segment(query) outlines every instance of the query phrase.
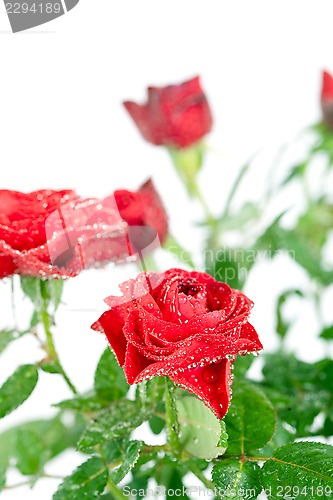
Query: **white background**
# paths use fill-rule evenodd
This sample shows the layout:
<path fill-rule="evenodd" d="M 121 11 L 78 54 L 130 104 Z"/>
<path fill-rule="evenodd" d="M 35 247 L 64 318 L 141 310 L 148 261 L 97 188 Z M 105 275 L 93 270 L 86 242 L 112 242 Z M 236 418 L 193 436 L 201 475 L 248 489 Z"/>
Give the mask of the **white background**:
<path fill-rule="evenodd" d="M 201 177 L 202 188 L 213 210 L 221 210 L 227 191 L 241 164 L 256 151 L 265 150 L 269 159 L 279 146 L 320 117 L 319 98 L 322 68 L 333 69 L 333 5 L 331 0 L 306 1 L 226 0 L 167 0 L 121 0 L 80 0 L 78 6 L 66 15 L 42 27 L 20 34 L 11 34 L 8 20 L 2 6 L 0 13 L 1 75 L 0 110 L 0 157 L 1 187 L 25 191 L 43 188 L 75 188 L 80 195 L 102 197 L 121 187 L 135 189 L 151 175 L 163 198 L 169 214 L 172 232 L 186 245 L 196 251 L 200 248 L 200 230 L 190 230 L 190 223 L 201 217 L 200 207 L 190 204 L 162 148 L 154 148 L 143 141 L 121 105 L 123 99 L 143 100 L 146 85 L 176 83 L 200 73 L 214 113 L 215 125 L 207 143 L 216 151 L 210 154 Z M 59 311 L 56 343 L 65 366 L 81 391 L 90 387 L 96 362 L 105 346 L 105 340 L 88 328 L 104 308 L 102 299 L 113 292 L 116 283 L 123 280 L 127 270 L 88 271 L 66 285 L 64 304 Z M 274 298 L 279 290 L 306 284 L 306 278 L 295 265 L 282 259 L 274 264 L 259 264 L 249 281 L 247 292 L 256 304 L 252 318 L 267 350 L 275 346 L 273 314 Z M 43 374 L 34 395 L 18 410 L 0 422 L 0 432 L 23 420 L 53 414 L 50 404 L 70 396 L 63 382 L 55 376 Z M 317 333 L 313 313 L 296 303 L 291 315 L 299 319 L 289 344 L 306 360 L 323 355 L 323 348 L 317 348 L 314 339 Z M 36 361 L 42 355 L 30 340 L 25 339 L 9 348 L 1 358 L 0 379 L 1 384 L 18 364 Z M 50 500 L 57 481 L 43 480 L 31 491 L 25 488 L 4 492 L 2 499 Z M 261 161 L 253 178 L 248 180 L 242 196 L 255 196 L 269 169 L 269 161 Z M 48 472 L 68 474 L 82 458 L 69 452 L 50 465 Z M 1 284 L 0 289 L 1 322 L 10 327 L 9 285 Z M 17 307 L 22 322 L 29 307 L 18 294 Z M 71 309 L 91 309 L 80 313 Z"/>

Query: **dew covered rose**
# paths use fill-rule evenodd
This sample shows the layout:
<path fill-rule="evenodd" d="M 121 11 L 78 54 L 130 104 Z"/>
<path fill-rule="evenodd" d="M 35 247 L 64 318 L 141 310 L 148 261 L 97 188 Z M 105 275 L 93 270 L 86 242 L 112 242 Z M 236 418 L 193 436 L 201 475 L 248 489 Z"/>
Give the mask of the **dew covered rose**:
<path fill-rule="evenodd" d="M 110 309 L 102 314 L 92 328 L 105 334 L 130 384 L 136 383 L 155 376 L 168 376 L 176 383 L 194 393 L 208 405 L 220 419 L 226 414 L 230 402 L 231 366 L 237 354 L 244 354 L 262 349 L 262 345 L 255 330 L 248 321 L 249 315 L 253 304 L 242 292 L 232 289 L 225 283 L 218 282 L 206 273 L 185 271 L 180 269 L 171 269 L 163 273 L 142 272 L 135 280 L 131 280 L 120 285 L 122 296 L 110 296 L 105 301 Z"/>
<path fill-rule="evenodd" d="M 206 97 L 201 87 L 199 76 L 178 85 L 171 85 L 164 87 L 148 87 L 148 99 L 146 103 L 142 105 L 128 101 L 124 103 L 125 107 L 145 139 L 152 144 L 170 146 L 182 148 L 190 146 L 204 137 L 212 129 L 212 117 L 209 105 Z"/>
<path fill-rule="evenodd" d="M 43 190 L 27 193 L 0 189 L 0 278 L 18 274 L 43 278 L 52 277 L 67 277 L 76 275 L 85 268 L 104 264 L 111 261 L 120 262 L 136 252 L 136 247 L 151 243 L 152 239 L 158 235 L 162 242 L 166 237 L 168 227 L 166 214 L 152 181 L 148 180 L 137 192 L 118 190 L 113 195 L 101 200 L 94 198 L 79 198 L 75 192 L 70 190 L 55 191 Z"/>

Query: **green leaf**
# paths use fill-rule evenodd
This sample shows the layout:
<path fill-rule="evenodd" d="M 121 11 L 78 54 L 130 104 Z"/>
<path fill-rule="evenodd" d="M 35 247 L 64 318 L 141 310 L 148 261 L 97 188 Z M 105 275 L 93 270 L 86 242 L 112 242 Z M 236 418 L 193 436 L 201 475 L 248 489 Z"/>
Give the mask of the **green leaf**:
<path fill-rule="evenodd" d="M 30 395 L 36 386 L 38 379 L 38 373 L 37 368 L 33 365 L 23 365 L 16 370 L 13 375 L 9 377 L 0 389 L 0 418 L 2 418 L 10 413 L 23 403 Z"/>
<path fill-rule="evenodd" d="M 165 426 L 165 420 L 155 415 L 154 415 L 150 418 L 149 423 L 150 428 L 155 435 L 157 435 L 161 433 Z"/>
<path fill-rule="evenodd" d="M 194 456 L 203 459 L 212 459 L 225 453 L 225 446 L 218 446 L 219 441 L 225 445 L 226 433 L 219 421 L 214 415 L 210 409 L 205 406 L 203 402 L 194 397 L 186 396 L 176 401 L 178 420 L 180 427 L 179 439 L 184 449 Z"/>
<path fill-rule="evenodd" d="M 15 330 L 3 330 L 1 331 L 0 332 L 0 354 L 3 352 L 10 343 L 20 337 L 20 333 L 19 335 Z"/>
<path fill-rule="evenodd" d="M 189 499 L 189 497 L 183 489 L 183 470 L 177 467 L 176 464 L 172 463 L 170 459 L 164 458 L 162 462 L 161 460 L 153 472 L 155 478 L 158 485 L 163 485 L 165 488 L 165 499 L 169 500 L 177 498 L 182 499 Z M 174 495 L 177 491 L 177 496 Z"/>
<path fill-rule="evenodd" d="M 16 466 L 23 475 L 34 475 L 41 471 L 47 456 L 47 451 L 38 435 L 33 432 L 34 431 L 19 429 L 16 434 L 16 449 L 15 453 L 16 459 Z"/>
<path fill-rule="evenodd" d="M 61 374 L 62 372 L 60 363 L 56 360 L 48 362 L 43 362 L 40 366 L 40 367 L 44 372 L 52 374 Z"/>
<path fill-rule="evenodd" d="M 289 230 L 282 228 L 279 224 L 279 217 L 266 231 L 259 239 L 256 245 L 258 250 L 264 251 L 266 255 L 273 257 L 280 254 L 282 250 L 287 254 L 308 272 L 309 275 L 323 285 L 330 285 L 333 280 L 333 271 L 324 269 L 320 266 L 320 255 L 311 245 L 308 239 L 294 230 Z"/>
<path fill-rule="evenodd" d="M 66 400 L 53 405 L 54 406 L 62 409 L 63 410 L 68 410 L 86 413 L 94 412 L 102 410 L 106 405 L 106 403 L 101 402 L 99 398 L 93 395 L 94 396 L 86 396 L 88 397 L 80 396 L 76 397 L 72 399 Z"/>
<path fill-rule="evenodd" d="M 333 340 L 333 325 L 327 327 L 321 332 L 320 337 L 326 340 Z"/>
<path fill-rule="evenodd" d="M 59 454 L 66 449 L 71 447 L 74 448 L 84 427 L 82 421 L 77 418 L 72 422 L 65 425 L 58 416 L 54 418 L 46 420 L 37 420 L 25 423 L 10 429 L 0 435 L 1 450 L 0 455 L 0 466 L 7 468 L 12 458 L 16 460 L 17 436 L 19 432 L 32 433 L 42 442 L 43 446 L 48 452 L 47 460 L 51 459 Z"/>
<path fill-rule="evenodd" d="M 190 252 L 189 252 L 182 247 L 173 236 L 169 234 L 166 241 L 164 242 L 163 247 L 164 248 L 169 252 L 176 256 L 181 263 L 187 265 L 193 269 L 195 269 L 195 266 L 192 259 Z"/>
<path fill-rule="evenodd" d="M 212 275 L 217 281 L 226 282 L 231 287 L 237 289 L 242 289 L 246 281 L 248 275 L 257 258 L 255 250 L 247 249 L 226 248 L 224 249 L 220 249 L 214 253 L 210 252 L 206 252 L 206 272 Z"/>
<path fill-rule="evenodd" d="M 276 330 L 279 336 L 283 339 L 286 335 L 291 326 L 291 322 L 286 321 L 283 316 L 282 310 L 284 305 L 290 297 L 295 296 L 302 297 L 305 295 L 299 290 L 293 289 L 285 292 L 280 295 L 277 302 L 276 313 L 277 322 L 276 323 Z"/>
<path fill-rule="evenodd" d="M 145 419 L 145 415 L 140 411 L 140 407 L 135 401 L 124 400 L 114 404 L 109 408 L 98 413 L 95 418 L 90 421 L 79 442 L 78 449 L 81 450 L 122 437 L 127 436 L 136 428 L 142 424 Z"/>
<path fill-rule="evenodd" d="M 212 472 L 212 479 L 217 491 L 221 494 L 222 498 L 233 498 L 237 500 L 249 500 L 257 498 L 262 489 L 259 474 L 260 469 L 258 465 L 252 462 L 242 462 L 230 459 L 228 460 L 222 460 L 215 465 Z"/>
<path fill-rule="evenodd" d="M 273 499 L 286 498 L 309 498 L 314 499 L 331 498 L 333 494 L 333 447 L 319 443 L 309 442 L 298 442 L 278 449 L 274 454 L 273 458 L 266 462 L 261 471 L 261 481 L 265 490 L 270 492 L 269 497 Z"/>
<path fill-rule="evenodd" d="M 129 442 L 124 452 L 124 457 L 122 462 L 120 466 L 115 470 L 110 473 L 111 480 L 116 484 L 120 482 L 135 465 L 140 456 L 140 452 L 144 443 L 141 441 L 129 441 Z"/>
<path fill-rule="evenodd" d="M 274 433 L 276 424 L 276 416 L 273 406 L 263 393 L 255 386 L 247 382 L 243 382 L 234 383 L 232 403 L 225 418 L 227 430 L 229 436 L 227 454 L 238 456 L 255 450 L 264 446 L 271 438 Z"/>
<path fill-rule="evenodd" d="M 5 467 L 2 466 L 0 462 L 0 493 L 3 490 L 6 484 L 6 471 Z"/>
<path fill-rule="evenodd" d="M 320 362 L 312 364 L 298 360 L 293 354 L 281 353 L 264 355 L 265 364 L 262 371 L 264 378 L 262 383 L 265 392 L 274 405 L 278 412 L 280 419 L 295 428 L 296 437 L 308 436 L 311 432 L 311 428 L 317 415 L 319 415 L 329 403 L 331 390 L 331 378 L 333 374 L 333 363 L 329 360 L 323 360 Z"/>
<path fill-rule="evenodd" d="M 98 498 L 100 494 L 104 491 L 108 478 L 108 472 L 106 466 L 100 458 L 96 457 L 89 458 L 90 459 L 75 470 L 72 475 L 68 476 L 60 486 L 58 490 L 53 496 L 53 500 L 81 500 L 84 498 L 91 500 Z"/>
<path fill-rule="evenodd" d="M 41 286 L 42 280 L 38 278 L 31 277 L 25 276 L 21 276 L 20 279 L 21 287 L 24 294 L 35 304 L 39 304 L 41 300 L 42 296 L 41 291 Z"/>
<path fill-rule="evenodd" d="M 233 374 L 236 381 L 240 378 L 244 378 L 255 359 L 255 356 L 250 353 L 249 352 L 246 356 L 238 355 L 234 363 L 233 362 L 234 369 Z"/>
<path fill-rule="evenodd" d="M 126 380 L 123 370 L 119 365 L 114 355 L 108 347 L 101 357 L 96 370 L 94 383 L 96 392 L 99 397 L 108 401 L 116 401 L 123 398 L 127 393 L 129 389 L 129 385 Z"/>
<path fill-rule="evenodd" d="M 54 310 L 56 311 L 60 305 L 63 291 L 64 281 L 63 279 L 50 279 L 47 281 L 49 288 L 50 292 L 50 296 L 52 300 L 52 302 L 54 306 Z"/>

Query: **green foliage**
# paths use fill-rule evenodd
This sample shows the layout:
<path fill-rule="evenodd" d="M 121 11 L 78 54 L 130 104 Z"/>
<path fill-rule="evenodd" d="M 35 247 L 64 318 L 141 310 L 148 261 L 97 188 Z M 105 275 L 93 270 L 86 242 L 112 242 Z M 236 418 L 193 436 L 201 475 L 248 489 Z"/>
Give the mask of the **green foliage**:
<path fill-rule="evenodd" d="M 72 475 L 68 476 L 60 486 L 58 490 L 53 497 L 53 500 L 82 500 L 83 497 L 91 500 L 98 498 L 100 494 L 104 491 L 108 478 L 108 471 L 106 466 L 100 458 L 96 457 L 92 457 L 75 470 Z"/>
<path fill-rule="evenodd" d="M 16 370 L 5 382 L 0 389 L 0 418 L 4 417 L 10 413 L 23 403 L 30 395 L 33 391 L 38 381 L 38 373 L 37 368 L 33 365 L 23 365 Z"/>
<path fill-rule="evenodd" d="M 269 497 L 274 499 L 290 497 L 297 498 L 311 498 L 315 499 L 326 498 L 332 498 L 333 494 L 333 447 L 319 443 L 309 442 L 299 442 L 277 449 L 272 458 L 265 463 L 261 471 L 261 481 L 265 490 L 270 491 Z"/>
<path fill-rule="evenodd" d="M 0 354 L 4 351 L 11 342 L 17 339 L 25 333 L 19 333 L 15 330 L 11 330 L 9 329 L 7 330 L 1 330 L 0 333 Z"/>
<path fill-rule="evenodd" d="M 206 272 L 212 275 L 216 280 L 226 282 L 231 287 L 237 289 L 243 289 L 247 276 L 255 262 L 255 251 L 250 249 L 244 249 L 227 248 L 223 249 L 220 249 L 213 253 L 207 252 L 205 267 L 206 265 Z"/>
<path fill-rule="evenodd" d="M 125 396 L 129 390 L 129 386 L 126 380 L 123 370 L 119 365 L 114 355 L 108 347 L 104 352 L 99 362 L 96 370 L 94 384 L 96 393 L 99 398 L 110 402 L 119 400 Z"/>
<path fill-rule="evenodd" d="M 265 363 L 263 369 L 263 374 L 264 378 L 262 384 L 265 391 L 269 396 L 277 410 L 281 420 L 292 426 L 295 430 L 295 436 L 299 437 L 311 435 L 311 428 L 314 422 L 315 417 L 325 410 L 328 406 L 331 398 L 331 382 L 329 382 L 331 371 L 331 361 L 312 364 L 298 360 L 294 355 L 281 352 L 264 356 Z"/>
<path fill-rule="evenodd" d="M 36 443 L 38 441 L 43 449 L 48 451 L 45 457 L 45 461 L 53 458 L 58 455 L 67 448 L 75 448 L 78 439 L 83 430 L 83 423 L 81 418 L 76 418 L 69 424 L 64 424 L 60 416 L 56 416 L 55 418 L 47 420 L 39 420 L 28 422 L 12 428 L 6 431 L 0 435 L 1 450 L 0 455 L 0 467 L 2 466 L 6 469 L 10 462 L 17 462 L 20 451 L 18 444 L 23 440 L 19 437 L 23 435 L 34 435 Z"/>
<path fill-rule="evenodd" d="M 17 429 L 16 438 L 16 448 L 15 452 L 16 458 L 16 468 L 24 475 L 37 475 L 41 470 L 47 456 L 47 451 L 41 439 L 37 434 L 30 430 Z"/>
<path fill-rule="evenodd" d="M 276 312 L 276 319 L 277 317 L 276 326 L 276 331 L 281 338 L 284 339 L 291 326 L 291 322 L 286 320 L 283 313 L 283 307 L 290 297 L 298 296 L 299 297 L 303 297 L 303 293 L 299 290 L 292 289 L 285 292 L 280 295 L 277 301 Z"/>
<path fill-rule="evenodd" d="M 119 467 L 115 470 L 110 473 L 111 480 L 116 484 L 123 480 L 126 475 L 130 472 L 135 465 L 139 458 L 140 454 L 143 444 L 143 442 L 139 441 L 129 441 L 127 445 L 124 450 L 123 455 L 122 461 Z"/>
<path fill-rule="evenodd" d="M 274 433 L 276 425 L 276 417 L 274 409 L 271 403 L 260 390 L 254 385 L 244 381 L 236 383 L 233 388 L 233 395 L 231 407 L 225 418 L 228 436 L 229 435 L 227 453 L 228 456 L 240 456 L 246 453 L 250 453 L 264 446 L 271 438 Z"/>
<path fill-rule="evenodd" d="M 252 462 L 243 462 L 231 459 L 227 459 L 216 463 L 212 472 L 212 479 L 215 486 L 222 498 L 234 498 L 237 500 L 242 500 L 245 498 L 249 500 L 257 498 L 262 489 L 259 474 L 260 469 L 258 465 Z"/>
<path fill-rule="evenodd" d="M 333 325 L 331 325 L 327 327 L 321 332 L 320 337 L 324 339 L 325 340 L 333 340 Z"/>
<path fill-rule="evenodd" d="M 194 397 L 186 396 L 176 401 L 178 421 L 180 425 L 180 441 L 183 448 L 189 452 L 193 456 L 205 459 L 212 459 L 224 453 L 226 448 L 227 436 L 225 428 L 221 428 L 220 422 L 214 415 L 210 409 L 205 406 L 203 402 Z"/>
<path fill-rule="evenodd" d="M 140 407 L 135 401 L 124 400 L 117 403 L 115 403 L 109 408 L 101 411 L 90 421 L 81 438 L 78 444 L 78 449 L 81 450 L 103 443 L 129 435 L 129 433 L 140 425 L 146 419 L 146 415 L 142 412 Z"/>

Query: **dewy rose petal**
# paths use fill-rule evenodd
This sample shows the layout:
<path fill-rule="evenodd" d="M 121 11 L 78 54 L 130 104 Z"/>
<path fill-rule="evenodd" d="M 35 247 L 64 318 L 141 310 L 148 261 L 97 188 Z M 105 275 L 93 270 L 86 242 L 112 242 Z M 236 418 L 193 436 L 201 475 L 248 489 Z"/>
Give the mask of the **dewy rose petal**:
<path fill-rule="evenodd" d="M 123 104 L 145 139 L 152 144 L 170 147 L 186 148 L 194 144 L 203 138 L 212 129 L 212 114 L 206 97 L 201 87 L 199 76 L 178 85 L 171 85 L 164 87 L 148 87 L 148 99 L 146 103 L 142 105 L 128 101 Z"/>
<path fill-rule="evenodd" d="M 249 315 L 253 304 L 242 292 L 231 289 L 226 283 L 219 283 L 206 273 L 185 271 L 180 269 L 171 269 L 163 273 L 142 273 L 135 279 L 120 285 L 123 296 L 111 296 L 105 300 L 110 307 L 91 328 L 105 334 L 120 364 L 124 369 L 128 382 L 132 384 L 156 376 L 168 376 L 176 383 L 194 393 L 206 403 L 220 419 L 227 413 L 230 400 L 230 391 L 231 379 L 230 368 L 237 355 L 262 350 L 262 345 L 255 330 L 248 321 Z"/>
<path fill-rule="evenodd" d="M 0 279 L 15 274 L 44 278 L 53 277 L 66 277 L 75 276 L 85 268 L 102 265 L 108 262 L 122 262 L 135 257 L 136 253 L 151 245 L 156 239 L 163 242 L 167 236 L 168 226 L 167 218 L 164 208 L 151 180 L 148 180 L 137 192 L 117 191 L 112 195 L 102 200 L 92 198 L 80 199 L 73 190 L 62 191 L 42 190 L 26 194 L 14 191 L 0 190 Z"/>

